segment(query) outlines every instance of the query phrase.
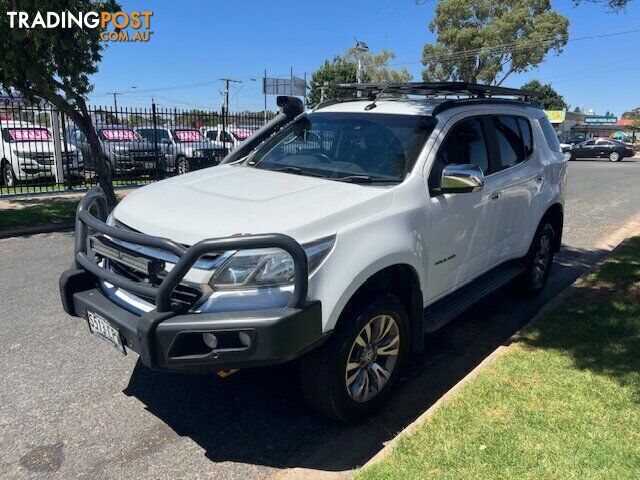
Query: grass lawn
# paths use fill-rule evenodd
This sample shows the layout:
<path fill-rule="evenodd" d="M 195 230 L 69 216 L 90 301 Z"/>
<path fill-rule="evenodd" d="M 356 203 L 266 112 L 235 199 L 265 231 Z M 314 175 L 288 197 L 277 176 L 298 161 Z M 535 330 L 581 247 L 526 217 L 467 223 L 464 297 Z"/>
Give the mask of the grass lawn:
<path fill-rule="evenodd" d="M 0 231 L 12 228 L 27 226 L 33 226 L 45 224 L 68 222 L 74 220 L 78 201 L 65 201 L 63 202 L 51 202 L 46 204 L 18 209 L 4 210 L 0 211 Z"/>
<path fill-rule="evenodd" d="M 400 440 L 390 455 L 381 463 L 359 472 L 358 479 L 538 479 L 640 479 L 640 237 L 636 237 L 615 253 L 564 303 L 524 332 L 523 338 L 460 390 L 413 434 Z"/>

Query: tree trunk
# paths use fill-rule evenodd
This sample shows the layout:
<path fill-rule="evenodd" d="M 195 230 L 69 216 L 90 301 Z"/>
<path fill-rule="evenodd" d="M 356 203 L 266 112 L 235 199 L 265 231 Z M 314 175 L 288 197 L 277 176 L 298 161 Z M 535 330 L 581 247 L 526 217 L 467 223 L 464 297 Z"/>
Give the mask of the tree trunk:
<path fill-rule="evenodd" d="M 82 99 L 82 103 L 78 105 L 80 108 L 80 112 L 70 105 L 59 105 L 60 109 L 69 116 L 80 130 L 86 137 L 91 149 L 91 153 L 98 174 L 99 184 L 105 193 L 109 210 L 112 210 L 116 204 L 116 199 L 112 183 L 112 169 L 110 164 L 104 153 L 86 105 Z"/>
<path fill-rule="evenodd" d="M 92 124 L 91 118 L 86 118 L 85 115 L 81 115 L 82 121 L 76 123 L 78 127 L 85 135 L 90 146 L 91 152 L 98 175 L 99 183 L 107 198 L 107 203 L 111 211 L 116 204 L 116 199 L 112 183 L 112 169 L 108 159 L 103 152 L 102 147 L 95 129 Z"/>

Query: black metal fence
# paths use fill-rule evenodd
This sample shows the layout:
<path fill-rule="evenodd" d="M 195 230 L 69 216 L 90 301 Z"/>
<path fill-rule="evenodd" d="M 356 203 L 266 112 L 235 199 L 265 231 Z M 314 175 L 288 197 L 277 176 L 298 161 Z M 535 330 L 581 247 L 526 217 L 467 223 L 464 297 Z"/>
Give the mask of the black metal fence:
<path fill-rule="evenodd" d="M 174 109 L 160 108 L 153 104 L 148 108 L 91 108 L 90 112 L 108 165 L 112 172 L 114 186 L 136 186 L 193 170 L 217 165 L 226 154 L 273 116 L 272 112 L 240 112 L 225 114 L 215 111 Z M 95 160 L 85 136 L 69 118 L 50 106 L 9 103 L 0 106 L 0 195 L 43 193 L 88 188 L 98 183 Z"/>

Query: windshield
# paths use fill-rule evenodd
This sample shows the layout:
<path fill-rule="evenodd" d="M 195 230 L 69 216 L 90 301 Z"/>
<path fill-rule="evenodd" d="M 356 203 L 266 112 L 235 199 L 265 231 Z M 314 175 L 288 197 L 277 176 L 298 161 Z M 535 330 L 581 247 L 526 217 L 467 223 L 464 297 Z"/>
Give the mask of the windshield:
<path fill-rule="evenodd" d="M 238 140 L 242 141 L 251 136 L 251 131 L 247 130 L 233 130 L 235 131 L 231 131 L 232 135 Z"/>
<path fill-rule="evenodd" d="M 113 141 L 134 141 L 139 139 L 139 138 L 134 131 L 126 129 L 105 129 L 100 129 L 100 135 L 104 140 Z"/>
<path fill-rule="evenodd" d="M 42 142 L 49 142 L 53 140 L 50 133 L 46 128 L 10 128 L 6 129 L 3 129 L 3 136 L 6 141 L 13 142 L 27 142 L 31 141 Z"/>
<path fill-rule="evenodd" d="M 258 168 L 360 183 L 397 183 L 402 181 L 411 170 L 434 125 L 434 118 L 425 116 L 366 113 L 315 113 L 299 119 L 276 135 L 254 154 L 248 165 Z"/>
<path fill-rule="evenodd" d="M 199 131 L 194 129 L 183 129 L 177 130 L 173 129 L 172 133 L 174 137 L 177 142 L 201 142 L 205 140 Z"/>

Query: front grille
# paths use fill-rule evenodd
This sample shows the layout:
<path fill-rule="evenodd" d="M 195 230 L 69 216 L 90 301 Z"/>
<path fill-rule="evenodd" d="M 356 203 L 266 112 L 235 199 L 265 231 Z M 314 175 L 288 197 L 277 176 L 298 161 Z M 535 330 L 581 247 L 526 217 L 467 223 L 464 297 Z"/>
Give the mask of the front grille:
<path fill-rule="evenodd" d="M 199 301 L 204 293 L 198 288 L 183 284 L 179 284 L 174 290 L 170 297 L 173 305 L 179 309 L 184 310 L 190 310 Z M 114 273 L 134 281 L 146 283 L 158 287 L 166 274 L 159 274 L 157 278 L 153 279 L 148 276 L 144 273 L 138 271 L 128 266 L 113 260 L 108 260 L 109 269 Z M 151 303 L 155 303 L 155 299 L 138 295 L 143 299 Z"/>
<path fill-rule="evenodd" d="M 202 152 L 203 152 L 203 156 L 208 157 L 222 157 L 226 156 L 227 152 L 228 154 L 227 149 L 203 149 Z"/>
<path fill-rule="evenodd" d="M 30 157 L 34 160 L 40 165 L 53 165 L 54 161 L 53 157 L 51 153 L 39 153 L 31 152 Z"/>

